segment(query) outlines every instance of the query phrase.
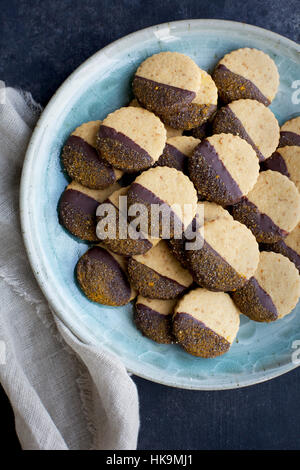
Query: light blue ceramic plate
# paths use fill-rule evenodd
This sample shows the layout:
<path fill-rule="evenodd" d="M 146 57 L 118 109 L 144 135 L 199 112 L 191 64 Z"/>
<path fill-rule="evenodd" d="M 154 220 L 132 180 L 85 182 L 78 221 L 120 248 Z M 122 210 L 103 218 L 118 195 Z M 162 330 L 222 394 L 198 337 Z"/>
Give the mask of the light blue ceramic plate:
<path fill-rule="evenodd" d="M 292 104 L 292 83 L 300 77 L 300 48 L 296 43 L 271 32 L 245 24 L 213 20 L 192 20 L 159 25 L 135 33 L 121 39 L 99 51 L 77 69 L 58 90 L 49 103 L 37 125 L 28 148 L 23 173 L 21 191 L 21 216 L 25 242 L 32 267 L 36 277 L 51 306 L 65 323 L 83 341 L 100 345 L 120 357 L 131 372 L 150 380 L 177 387 L 193 389 L 222 389 L 239 387 L 270 379 L 296 367 L 291 358 L 293 341 L 300 338 L 300 307 L 284 319 L 269 325 L 255 323 L 242 316 L 239 334 L 230 351 L 222 357 L 214 359 L 203 359 L 190 356 L 178 346 L 157 344 L 143 337 L 132 323 L 132 305 L 120 308 L 101 306 L 86 300 L 74 282 L 74 267 L 78 259 L 87 250 L 87 245 L 72 238 L 58 223 L 56 210 L 59 197 L 67 183 L 59 164 L 59 156 L 63 143 L 72 130 L 85 121 L 102 119 L 110 112 L 128 103 L 131 98 L 131 79 L 138 65 L 148 56 L 164 50 L 178 51 L 190 55 L 202 69 L 211 71 L 219 59 L 227 52 L 242 47 L 252 47 L 262 49 L 274 59 L 280 71 L 280 90 L 271 107 L 281 124 L 299 112 L 299 105 Z"/>

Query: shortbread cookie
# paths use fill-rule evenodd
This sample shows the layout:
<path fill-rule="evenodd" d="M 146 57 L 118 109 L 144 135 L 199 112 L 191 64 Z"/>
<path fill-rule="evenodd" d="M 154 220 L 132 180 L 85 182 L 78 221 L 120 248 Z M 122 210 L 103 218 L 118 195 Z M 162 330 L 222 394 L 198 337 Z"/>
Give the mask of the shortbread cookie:
<path fill-rule="evenodd" d="M 172 316 L 177 300 L 169 300 L 149 299 L 138 295 L 135 305 L 134 317 L 134 321 L 138 329 L 147 337 L 159 343 L 174 343 L 174 337 L 172 333 Z"/>
<path fill-rule="evenodd" d="M 67 230 L 75 236 L 83 240 L 93 242 L 98 240 L 96 233 L 96 210 L 99 204 L 105 200 L 110 194 L 120 188 L 119 184 L 116 183 L 103 190 L 92 190 L 85 187 L 76 182 L 71 182 L 65 189 L 60 198 L 58 207 L 59 221 Z"/>
<path fill-rule="evenodd" d="M 145 297 L 166 300 L 176 298 L 186 290 L 192 284 L 193 280 L 189 272 L 183 268 L 173 255 L 168 247 L 167 242 L 163 240 L 143 255 L 136 255 L 129 259 L 128 264 L 128 272 L 130 283 L 139 293 Z"/>
<path fill-rule="evenodd" d="M 285 176 L 276 171 L 268 170 L 260 173 L 257 182 L 252 190 L 239 202 L 232 207 L 232 214 L 234 218 L 247 226 L 255 235 L 258 242 L 269 243 L 274 243 L 288 235 L 295 227 L 300 219 L 300 195 L 294 183 Z"/>
<path fill-rule="evenodd" d="M 228 217 L 224 218 L 219 218 L 206 223 L 199 229 L 198 238 L 203 241 L 198 248 L 185 251 L 186 260 L 189 264 L 189 269 L 192 274 L 194 279 L 199 285 L 215 291 L 233 291 L 244 285 L 251 277 L 254 273 L 257 267 L 259 258 L 259 248 L 254 236 L 246 226 Z"/>
<path fill-rule="evenodd" d="M 271 156 L 278 146 L 279 138 L 279 125 L 277 120 L 271 110 L 258 101 L 247 99 L 234 101 L 225 106 L 218 111 L 213 122 L 213 131 L 215 134 L 224 133 L 230 133 L 239 136 L 250 144 L 256 153 L 260 162 Z"/>
<path fill-rule="evenodd" d="M 254 321 L 263 322 L 270 322 L 282 318 L 291 312 L 298 302 L 300 294 L 300 279 L 299 272 L 291 261 L 281 254 L 264 251 L 260 253 L 260 258 L 258 268 L 247 284 L 239 290 L 233 293 L 233 299 L 235 303 L 241 311 L 243 313 Z"/>
<path fill-rule="evenodd" d="M 231 52 L 225 55 L 219 62 L 213 73 L 213 78 L 218 88 L 220 98 L 225 103 L 240 99 L 252 99 L 260 102 L 267 106 L 272 102 L 277 92 L 279 84 L 279 76 L 276 64 L 269 56 L 262 51 L 250 48 L 242 48 Z"/>
<path fill-rule="evenodd" d="M 90 121 L 79 126 L 70 136 L 67 140 L 63 148 L 61 157 L 62 165 L 71 179 L 76 181 L 86 187 L 93 189 L 103 189 L 111 185 L 122 176 L 122 172 L 113 168 L 110 164 L 99 155 L 96 149 L 96 137 L 101 121 Z"/>
<path fill-rule="evenodd" d="M 188 293 L 180 300 L 175 308 L 173 323 L 173 332 L 179 344 L 191 355 L 207 358 L 211 358 L 219 356 L 227 352 L 231 346 L 237 334 L 240 323 L 240 313 L 228 294 L 221 292 L 212 292 L 202 288 L 198 288 Z"/>
<path fill-rule="evenodd" d="M 194 100 L 201 86 L 201 70 L 191 58 L 183 54 L 176 52 L 162 52 L 147 58 L 137 69 L 133 82 L 133 90 L 134 94 L 140 103 L 148 109 L 157 113 L 165 112 L 167 108 L 177 105 L 189 103 Z"/>
<path fill-rule="evenodd" d="M 99 128 L 96 142 L 97 148 L 103 158 L 116 168 L 128 172 L 135 172 L 149 168 L 156 162 L 162 153 L 166 142 L 166 131 L 164 126 L 160 119 L 152 113 L 142 108 L 129 106 L 121 108 L 110 114 L 104 119 Z"/>
<path fill-rule="evenodd" d="M 131 185 L 127 193 L 129 210 L 133 204 L 143 204 L 147 213 L 148 224 L 149 230 L 148 234 L 155 238 L 159 236 L 163 237 L 165 232 L 169 230 L 169 238 L 173 236 L 176 230 L 182 231 L 190 224 L 196 213 L 197 203 L 197 193 L 190 179 L 180 171 L 173 168 L 165 167 L 156 167 L 148 170 L 139 175 Z M 166 226 L 164 216 L 170 219 L 170 225 Z M 163 215 L 159 214 L 159 210 L 163 211 Z"/>
<path fill-rule="evenodd" d="M 112 253 L 100 246 L 94 246 L 87 251 L 79 260 L 76 267 L 76 276 L 80 287 L 86 296 L 92 301 L 106 305 L 115 306 L 120 306 L 126 304 L 135 297 L 135 293 L 131 288 L 126 273 L 126 259 L 118 255 Z"/>
<path fill-rule="evenodd" d="M 239 137 L 231 134 L 217 134 L 203 140 L 195 149 L 192 156 L 189 159 L 189 175 L 197 190 L 199 198 L 215 202 L 224 206 L 236 203 L 253 188 L 257 180 L 259 172 L 259 164 L 255 152 L 247 142 Z"/>

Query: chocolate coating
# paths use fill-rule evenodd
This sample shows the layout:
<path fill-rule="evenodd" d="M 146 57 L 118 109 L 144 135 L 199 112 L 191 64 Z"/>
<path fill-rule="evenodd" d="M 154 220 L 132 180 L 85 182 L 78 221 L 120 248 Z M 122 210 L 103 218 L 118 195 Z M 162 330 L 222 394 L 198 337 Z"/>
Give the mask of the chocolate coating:
<path fill-rule="evenodd" d="M 297 134 L 293 132 L 287 131 L 281 131 L 280 134 L 280 139 L 278 147 L 281 148 L 281 147 L 290 146 L 300 146 L 300 135 Z"/>
<path fill-rule="evenodd" d="M 124 272 L 118 263 L 111 254 L 101 247 L 95 246 L 86 252 L 79 260 L 76 267 L 76 274 L 79 285 L 86 296 L 92 301 L 106 305 L 115 306 L 119 306 L 127 304 L 130 300 L 131 296 L 131 288 Z"/>
<path fill-rule="evenodd" d="M 174 299 L 184 292 L 187 288 L 176 281 L 160 274 L 147 266 L 131 258 L 130 257 L 128 264 L 128 274 L 131 285 L 143 296 L 152 299 L 158 299 L 165 300 Z"/>
<path fill-rule="evenodd" d="M 213 122 L 213 134 L 228 133 L 237 135 L 248 142 L 252 146 L 256 153 L 259 161 L 263 161 L 265 158 L 260 151 L 248 134 L 245 129 L 241 122 L 229 106 L 225 106 L 220 109 L 216 114 L 215 118 Z"/>
<path fill-rule="evenodd" d="M 262 103 L 266 106 L 270 106 L 270 102 L 261 92 L 255 85 L 253 82 L 237 74 L 230 71 L 227 67 L 222 64 L 218 64 L 213 73 L 212 77 L 218 89 L 220 99 L 226 104 L 236 100 L 243 99 L 252 99 L 258 101 Z"/>
<path fill-rule="evenodd" d="M 274 152 L 271 157 L 270 157 L 263 162 L 262 161 L 261 168 L 263 170 L 270 170 L 277 171 L 288 177 L 290 177 L 285 161 L 281 154 L 278 152 Z"/>
<path fill-rule="evenodd" d="M 75 236 L 83 240 L 92 242 L 98 240 L 96 233 L 96 220 L 95 215 L 99 202 L 79 191 L 71 189 L 66 189 L 62 194 L 58 206 L 59 222 L 71 233 Z"/>
<path fill-rule="evenodd" d="M 273 221 L 269 216 L 265 214 L 260 212 L 256 205 L 251 202 L 244 196 L 241 201 L 231 207 L 231 213 L 235 219 L 244 224 L 250 229 L 255 236 L 258 242 L 269 243 L 274 243 L 288 235 L 288 233 L 276 225 Z"/>
<path fill-rule="evenodd" d="M 95 148 L 89 144 L 80 137 L 73 135 L 71 135 L 66 142 L 63 148 L 61 158 L 63 166 L 70 178 L 91 189 L 104 189 L 112 184 L 116 181 L 115 173 L 112 167 L 109 163 L 99 156 Z"/>
<path fill-rule="evenodd" d="M 204 241 L 201 249 L 197 250 L 189 250 L 185 251 L 185 256 L 189 265 L 189 269 L 195 281 L 201 286 L 213 291 L 233 291 L 243 286 L 247 281 L 247 279 L 236 272 L 234 268 L 218 253 L 205 241 Z"/>
<path fill-rule="evenodd" d="M 258 322 L 269 322 L 277 320 L 278 316 L 277 310 L 271 298 L 267 292 L 263 289 L 254 277 L 252 277 L 247 284 L 237 291 L 232 294 L 232 297 L 239 310 L 251 319 Z"/>
<path fill-rule="evenodd" d="M 188 163 L 189 176 L 198 192 L 199 198 L 215 202 L 223 206 L 233 204 L 240 200 L 242 196 L 242 192 L 237 184 L 225 167 L 213 146 L 207 140 L 203 140 L 195 149 L 193 155 L 189 158 Z"/>
<path fill-rule="evenodd" d="M 140 103 L 149 110 L 158 113 L 167 111 L 165 109 L 179 104 L 190 103 L 196 96 L 195 92 L 156 82 L 152 80 L 135 75 L 133 82 L 133 92 Z"/>
<path fill-rule="evenodd" d="M 202 322 L 196 319 L 188 313 L 180 312 L 175 315 L 173 322 L 173 332 L 180 345 L 190 354 L 200 357 L 207 358 L 211 358 L 219 356 L 223 354 L 229 350 L 230 344 L 227 340 L 209 328 Z"/>
<path fill-rule="evenodd" d="M 160 114 L 160 117 L 163 122 L 173 128 L 178 129 L 190 130 L 194 128 L 202 125 L 214 114 L 217 109 L 217 106 L 212 104 L 200 104 L 190 103 L 179 106 L 173 107 Z"/>
<path fill-rule="evenodd" d="M 167 143 L 162 154 L 159 158 L 155 166 L 166 166 L 172 168 L 174 168 L 186 174 L 187 172 L 187 167 L 188 157 L 177 149 L 176 147 Z"/>
<path fill-rule="evenodd" d="M 174 342 L 174 337 L 172 333 L 172 314 L 168 315 L 163 315 L 147 306 L 140 303 L 138 305 L 137 302 L 135 306 L 134 317 L 134 321 L 138 329 L 146 336 L 154 341 L 164 344 L 169 344 Z"/>
<path fill-rule="evenodd" d="M 97 137 L 96 145 L 98 150 L 102 157 L 115 167 L 126 172 L 134 172 L 146 169 L 153 165 L 154 161 L 147 151 L 142 148 L 131 139 L 125 135 L 108 126 L 100 125 Z"/>

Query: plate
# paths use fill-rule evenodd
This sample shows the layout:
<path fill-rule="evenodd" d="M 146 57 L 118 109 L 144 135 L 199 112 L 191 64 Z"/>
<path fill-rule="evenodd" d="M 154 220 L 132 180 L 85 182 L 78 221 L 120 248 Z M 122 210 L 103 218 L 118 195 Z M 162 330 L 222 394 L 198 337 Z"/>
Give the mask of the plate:
<path fill-rule="evenodd" d="M 293 342 L 300 339 L 300 305 L 284 319 L 268 325 L 253 322 L 242 316 L 240 329 L 236 341 L 228 353 L 221 357 L 212 359 L 197 358 L 187 354 L 177 345 L 159 345 L 142 336 L 132 323 L 132 304 L 118 308 L 103 306 L 90 302 L 80 291 L 74 280 L 74 268 L 78 259 L 87 249 L 87 245 L 73 238 L 58 224 L 57 205 L 60 195 L 67 183 L 61 168 L 59 156 L 63 143 L 74 128 L 86 121 L 102 119 L 110 112 L 128 103 L 131 98 L 131 81 L 137 66 L 149 55 L 166 50 L 182 52 L 192 57 L 201 68 L 211 72 L 220 58 L 229 51 L 242 47 L 253 47 L 263 50 L 275 60 L 280 72 L 280 89 L 271 107 L 281 124 L 299 113 L 299 106 L 293 85 L 300 76 L 300 47 L 295 43 L 274 33 L 246 24 L 216 20 L 191 20 L 158 25 L 137 32 L 123 38 L 102 49 L 81 65 L 64 83 L 54 95 L 44 111 L 34 131 L 26 155 L 22 176 L 20 200 L 22 228 L 26 247 L 31 265 L 38 282 L 51 306 L 66 325 L 84 342 L 98 345 L 117 355 L 131 372 L 147 379 L 171 386 L 190 389 L 209 390 L 236 388 L 264 381 L 284 373 L 298 366 L 292 360 Z"/>

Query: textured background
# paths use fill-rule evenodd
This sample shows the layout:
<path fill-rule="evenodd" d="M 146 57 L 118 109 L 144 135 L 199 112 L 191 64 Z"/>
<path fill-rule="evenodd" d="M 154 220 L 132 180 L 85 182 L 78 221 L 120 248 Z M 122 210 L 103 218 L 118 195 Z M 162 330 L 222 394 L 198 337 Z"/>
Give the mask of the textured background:
<path fill-rule="evenodd" d="M 37 101 L 45 105 L 57 88 L 73 70 L 92 54 L 111 42 L 127 34 L 148 26 L 164 22 L 189 18 L 215 18 L 242 21 L 272 30 L 299 42 L 300 13 L 298 0 L 250 0 L 246 1 L 224 0 L 89 0 L 82 1 L 75 0 L 0 0 L 0 78 L 8 85 L 30 90 Z M 141 413 L 141 429 L 139 439 L 139 449 L 300 449 L 300 367 L 290 373 L 266 383 L 238 390 L 219 392 L 202 392 L 173 389 L 146 381 L 139 378 L 134 378 L 139 390 Z M 6 396 L 0 391 L 0 414 L 3 433 L 2 448 L 12 447 L 19 448 L 14 432 L 13 415 Z"/>

